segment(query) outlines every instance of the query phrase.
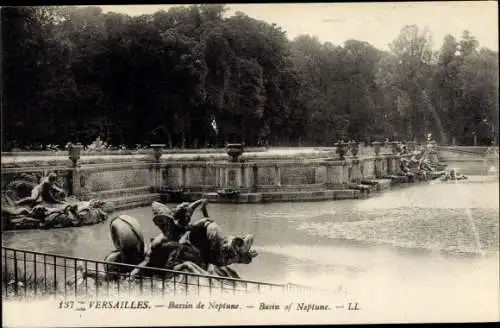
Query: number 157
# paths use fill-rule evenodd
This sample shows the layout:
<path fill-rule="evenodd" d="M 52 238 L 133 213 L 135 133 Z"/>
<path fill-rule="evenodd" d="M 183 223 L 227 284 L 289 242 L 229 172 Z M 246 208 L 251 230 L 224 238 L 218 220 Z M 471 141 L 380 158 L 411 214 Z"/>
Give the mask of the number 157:
<path fill-rule="evenodd" d="M 73 308 L 74 304 L 74 301 L 60 301 L 59 306 L 60 309 L 64 309 Z"/>

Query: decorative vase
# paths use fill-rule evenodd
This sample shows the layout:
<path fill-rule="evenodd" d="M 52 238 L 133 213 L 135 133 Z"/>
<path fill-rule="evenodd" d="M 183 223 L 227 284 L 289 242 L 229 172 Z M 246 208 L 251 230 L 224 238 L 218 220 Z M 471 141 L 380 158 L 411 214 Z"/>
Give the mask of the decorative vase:
<path fill-rule="evenodd" d="M 336 152 L 339 156 L 340 161 L 345 159 L 345 155 L 347 151 L 347 148 L 348 144 L 346 143 L 343 140 L 335 144 L 336 148 Z"/>
<path fill-rule="evenodd" d="M 394 153 L 394 155 L 398 153 L 400 149 L 399 145 L 400 143 L 396 141 L 392 141 L 394 142 L 391 142 L 391 150 L 393 155 Z"/>
<path fill-rule="evenodd" d="M 162 155 L 162 151 L 165 146 L 165 144 L 151 144 L 150 146 L 153 150 L 153 156 L 156 162 L 158 162 L 160 159 Z"/>
<path fill-rule="evenodd" d="M 81 152 L 83 148 L 83 145 L 80 143 L 76 143 L 78 144 L 71 144 L 68 149 L 69 149 L 69 159 L 71 160 L 73 167 L 74 167 L 78 166 L 78 162 L 81 156 Z"/>
<path fill-rule="evenodd" d="M 350 143 L 351 148 L 351 152 L 353 156 L 354 157 L 356 158 L 359 152 L 359 146 L 360 146 L 359 144 L 361 143 L 357 142 L 354 141 Z"/>
<path fill-rule="evenodd" d="M 226 151 L 227 153 L 230 157 L 230 162 L 235 163 L 239 162 L 239 157 L 243 154 L 244 150 L 244 148 L 242 144 L 240 143 L 235 143 L 233 144 L 227 144 L 226 147 Z"/>

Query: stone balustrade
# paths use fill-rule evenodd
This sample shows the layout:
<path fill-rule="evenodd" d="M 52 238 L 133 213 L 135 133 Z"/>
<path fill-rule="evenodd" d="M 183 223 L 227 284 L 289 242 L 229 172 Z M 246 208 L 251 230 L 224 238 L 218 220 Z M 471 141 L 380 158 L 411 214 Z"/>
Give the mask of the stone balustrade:
<path fill-rule="evenodd" d="M 280 158 L 276 156 L 268 158 L 262 157 L 257 160 L 248 160 L 241 162 L 232 162 L 228 160 L 202 161 L 165 159 L 161 157 L 163 145 L 154 145 L 149 157 L 133 158 L 127 162 L 122 160 L 115 162 L 111 160 L 97 164 L 81 163 L 79 149 L 69 151 L 70 161 L 60 163 L 56 166 L 25 163 L 20 167 L 15 168 L 9 167 L 2 169 L 2 191 L 13 177 L 20 173 L 31 173 L 42 177 L 55 170 L 69 194 L 84 200 L 92 198 L 105 198 L 103 199 L 126 197 L 137 199 L 136 206 L 143 200 L 156 198 L 167 190 L 179 190 L 199 196 L 205 193 L 216 192 L 220 190 L 235 190 L 241 193 L 274 193 L 309 192 L 347 189 L 350 184 L 359 184 L 362 180 L 379 178 L 399 172 L 399 156 L 394 154 L 377 154 L 354 156 L 345 155 L 342 160 L 337 157 L 332 157 L 330 152 L 326 158 L 318 158 L 316 154 L 313 158 L 295 159 L 291 156 Z"/>

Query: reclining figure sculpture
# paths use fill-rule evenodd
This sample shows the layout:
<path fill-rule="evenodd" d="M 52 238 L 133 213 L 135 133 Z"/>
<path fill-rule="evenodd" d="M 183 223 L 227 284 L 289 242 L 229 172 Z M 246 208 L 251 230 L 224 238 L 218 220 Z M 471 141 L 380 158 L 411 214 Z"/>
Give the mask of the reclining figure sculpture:
<path fill-rule="evenodd" d="M 113 210 L 106 202 L 95 199 L 88 201 L 80 201 L 76 199 L 70 199 L 66 198 L 66 192 L 58 185 L 57 181 L 58 177 L 55 173 L 51 173 L 38 181 L 36 177 L 24 174 L 17 177 L 7 185 L 7 189 L 4 195 L 2 195 L 2 218 L 3 228 L 7 230 L 16 229 L 34 229 L 41 228 L 46 229 L 56 227 L 66 227 L 88 225 L 103 222 Z"/>

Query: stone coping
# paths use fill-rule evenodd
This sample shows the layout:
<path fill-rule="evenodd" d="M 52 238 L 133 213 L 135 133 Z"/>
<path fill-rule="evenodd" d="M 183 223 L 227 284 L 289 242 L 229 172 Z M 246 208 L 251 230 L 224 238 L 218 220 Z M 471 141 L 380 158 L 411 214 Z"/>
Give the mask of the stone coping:
<path fill-rule="evenodd" d="M 343 160 L 339 160 L 338 158 L 326 157 L 299 158 L 295 157 L 269 158 L 262 158 L 259 160 L 253 160 L 248 158 L 244 161 L 237 163 L 229 163 L 226 158 L 222 159 L 210 159 L 193 161 L 184 159 L 172 160 L 166 159 L 162 157 L 159 163 L 150 158 L 144 157 L 140 159 L 130 160 L 121 160 L 111 159 L 113 160 L 81 161 L 77 167 L 84 171 L 118 170 L 122 169 L 139 168 L 147 168 L 151 166 L 159 165 L 165 168 L 194 168 L 213 167 L 236 168 L 269 167 L 284 167 L 301 165 L 310 167 L 327 166 L 339 166 L 350 165 L 370 160 L 398 158 L 397 155 L 388 154 L 377 157 L 373 156 L 369 156 L 358 158 L 347 158 Z M 12 172 L 27 170 L 32 171 L 41 169 L 67 170 L 72 168 L 72 165 L 68 159 L 57 161 L 46 161 L 42 160 L 36 161 L 12 162 L 6 162 L 2 160 L 2 169 Z"/>
<path fill-rule="evenodd" d="M 142 149 L 140 150 L 101 150 L 103 151 L 95 150 L 82 150 L 82 156 L 92 156 L 115 155 L 143 155 L 152 153 L 152 149 Z M 1 156 L 59 156 L 68 157 L 68 151 L 64 150 L 53 151 L 48 150 L 44 151 L 21 151 L 1 152 Z M 165 154 L 184 154 L 225 153 L 225 148 L 209 148 L 191 149 L 169 148 L 163 148 L 162 151 Z M 245 151 L 250 152 L 265 152 L 269 149 L 265 147 L 244 147 Z"/>
<path fill-rule="evenodd" d="M 244 161 L 273 159 L 280 160 L 286 158 L 338 158 L 334 148 L 330 147 L 310 147 L 306 148 L 247 148 L 240 158 Z M 2 165 L 11 164 L 17 164 L 29 162 L 38 163 L 54 163 L 69 162 L 69 154 L 65 151 L 59 152 L 20 152 L 2 153 Z M 225 149 L 214 149 L 186 150 L 182 152 L 166 149 L 162 151 L 161 161 L 202 161 L 213 160 L 228 161 L 228 156 Z M 95 153 L 82 152 L 79 162 L 83 164 L 89 163 L 118 162 L 136 160 L 146 160 L 153 157 L 153 149 L 127 154 L 118 152 L 93 152 Z M 360 149 L 359 156 L 374 155 L 373 149 L 369 147 Z M 382 149 L 381 153 L 386 155 L 391 152 L 387 149 Z"/>

